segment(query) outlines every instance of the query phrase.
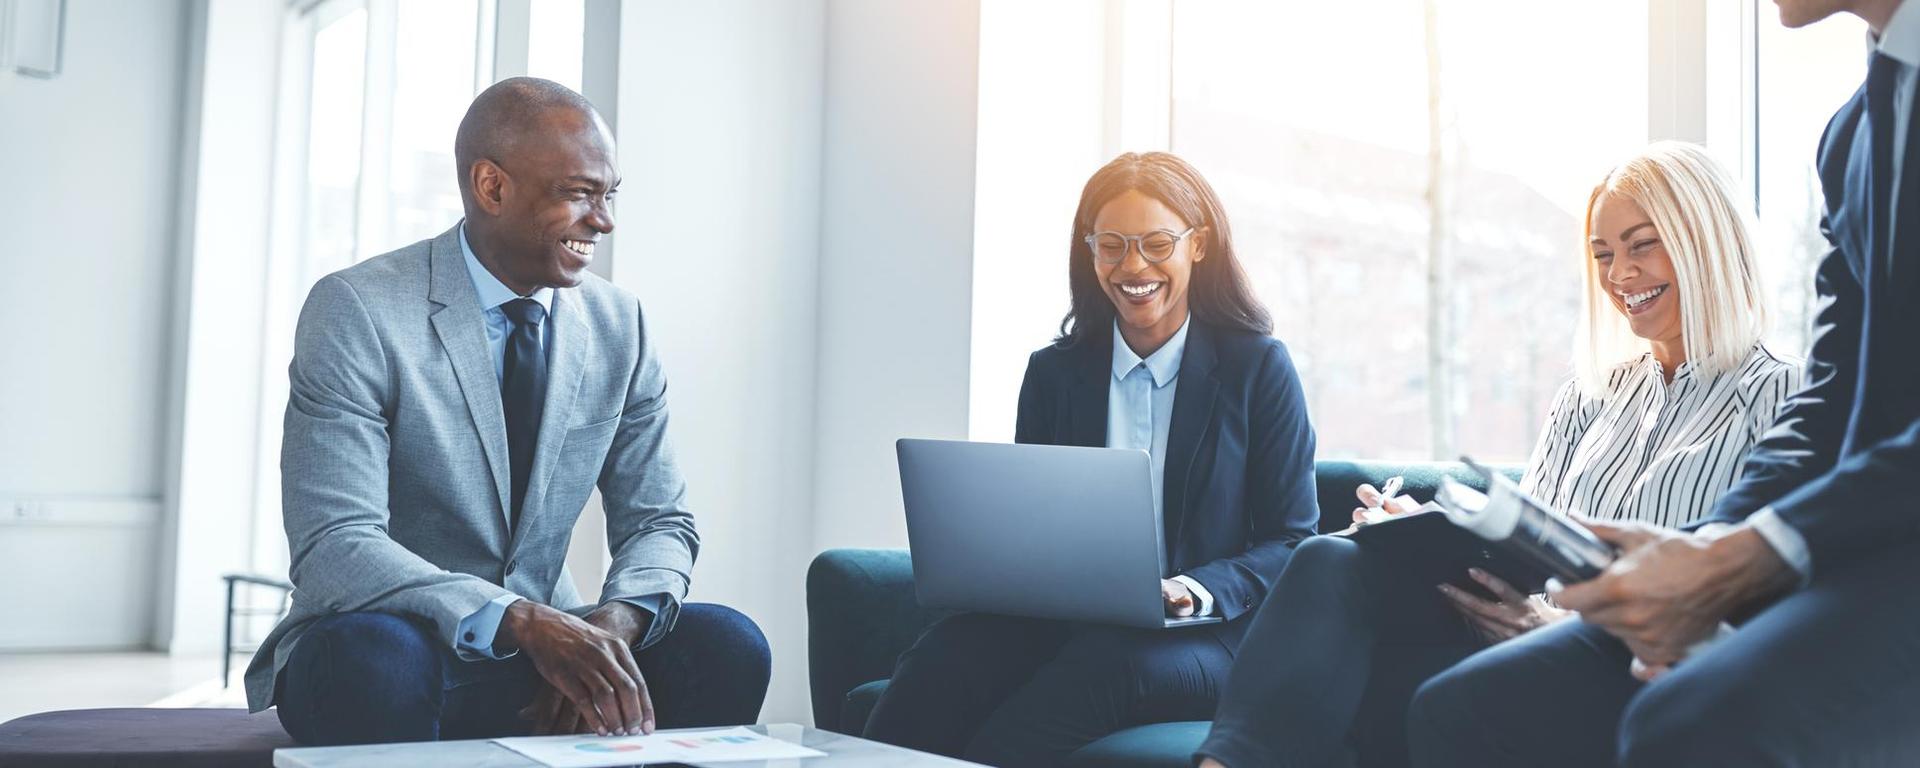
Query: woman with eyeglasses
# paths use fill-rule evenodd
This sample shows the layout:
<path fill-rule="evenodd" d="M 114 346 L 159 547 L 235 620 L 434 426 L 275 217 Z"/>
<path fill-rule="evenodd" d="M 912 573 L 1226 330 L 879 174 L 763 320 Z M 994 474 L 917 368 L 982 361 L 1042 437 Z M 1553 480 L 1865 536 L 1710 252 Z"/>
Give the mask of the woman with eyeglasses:
<path fill-rule="evenodd" d="M 1555 398 L 1519 487 L 1547 504 L 1608 526 L 1682 526 L 1701 520 L 1741 474 L 1744 457 L 1773 423 L 1778 405 L 1799 386 L 1799 366 L 1770 352 L 1761 340 L 1766 324 L 1765 302 L 1743 197 L 1724 168 L 1697 145 L 1661 141 L 1610 170 L 1591 194 L 1586 208 L 1581 329 L 1573 339 L 1575 375 Z M 1476 568 L 1462 575 L 1477 586 L 1472 590 L 1413 577 L 1384 555 L 1337 534 L 1303 542 L 1255 617 L 1211 731 L 1194 760 L 1205 768 L 1249 768 L 1282 765 L 1406 765 L 1408 706 L 1423 683 L 1483 649 L 1573 616 Z M 1404 512 L 1415 506 L 1407 496 L 1384 501 L 1390 512 Z M 1364 485 L 1359 495 L 1371 506 L 1383 501 Z M 1570 690 L 1556 693 L 1570 700 L 1592 692 Z"/>
<path fill-rule="evenodd" d="M 1017 442 L 1148 450 L 1155 498 L 1166 532 L 1164 603 L 1168 616 L 1213 615 L 1223 622 L 1187 628 L 1148 630 L 974 613 L 953 615 L 932 625 L 904 655 L 865 728 L 868 738 L 997 766 L 1057 766 L 1078 748 L 1124 728 L 1155 722 L 1209 719 L 1248 620 L 1299 541 L 1312 534 L 1318 519 L 1313 464 L 1315 442 L 1298 376 L 1235 254 L 1226 217 L 1212 188 L 1190 164 L 1168 153 L 1127 153 L 1098 170 L 1086 184 L 1074 219 L 1068 266 L 1071 307 L 1053 344 L 1032 353 L 1018 401 Z"/>

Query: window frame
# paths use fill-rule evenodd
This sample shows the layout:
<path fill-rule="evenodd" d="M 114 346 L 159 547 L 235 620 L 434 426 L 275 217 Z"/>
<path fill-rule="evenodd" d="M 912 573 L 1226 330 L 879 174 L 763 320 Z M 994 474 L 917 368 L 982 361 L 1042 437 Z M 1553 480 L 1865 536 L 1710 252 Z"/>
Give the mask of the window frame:
<path fill-rule="evenodd" d="M 366 180 L 385 178 L 390 169 L 399 4 L 402 0 L 314 0 L 287 6 L 282 22 L 278 93 L 274 129 L 272 198 L 263 311 L 263 361 L 290 359 L 295 319 L 311 272 L 305 220 L 310 188 L 308 172 L 315 36 L 330 24 L 359 9 L 367 13 L 359 156 L 354 198 L 353 261 L 362 261 L 392 246 L 387 237 L 392 212 L 380 189 Z M 285 366 L 269 362 L 260 373 L 261 398 L 255 433 L 260 447 L 254 458 L 254 489 L 250 559 L 255 570 L 281 573 L 288 563 L 279 496 L 279 455 L 281 413 L 287 388 Z M 498 78 L 503 63 L 495 45 L 519 39 L 520 67 L 525 68 L 526 13 L 532 0 L 476 0 L 475 93 Z"/>

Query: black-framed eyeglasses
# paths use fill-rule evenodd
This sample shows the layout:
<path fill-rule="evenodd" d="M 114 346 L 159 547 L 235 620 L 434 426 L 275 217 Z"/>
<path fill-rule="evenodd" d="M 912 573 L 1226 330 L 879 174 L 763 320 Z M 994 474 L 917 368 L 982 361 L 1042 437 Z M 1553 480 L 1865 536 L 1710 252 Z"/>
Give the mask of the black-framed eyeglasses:
<path fill-rule="evenodd" d="M 1153 264 L 1161 263 L 1172 257 L 1180 242 L 1191 235 L 1197 228 L 1191 227 L 1183 232 L 1177 233 L 1164 229 L 1151 231 L 1137 235 L 1126 235 L 1111 231 L 1094 232 L 1084 238 L 1097 262 L 1107 265 L 1115 265 L 1124 261 L 1130 248 L 1136 247 L 1147 262 Z"/>

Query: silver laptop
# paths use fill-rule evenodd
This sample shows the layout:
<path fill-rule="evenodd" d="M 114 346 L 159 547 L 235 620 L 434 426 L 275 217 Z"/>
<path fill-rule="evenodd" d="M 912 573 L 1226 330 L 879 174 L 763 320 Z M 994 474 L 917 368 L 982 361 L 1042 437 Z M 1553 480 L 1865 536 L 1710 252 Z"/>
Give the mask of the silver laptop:
<path fill-rule="evenodd" d="M 897 450 L 916 588 L 922 606 L 1152 628 L 1215 623 L 1219 617 L 1166 618 L 1159 585 L 1166 574 L 1162 523 L 1152 499 L 1149 454 L 1139 450 L 900 439 Z"/>

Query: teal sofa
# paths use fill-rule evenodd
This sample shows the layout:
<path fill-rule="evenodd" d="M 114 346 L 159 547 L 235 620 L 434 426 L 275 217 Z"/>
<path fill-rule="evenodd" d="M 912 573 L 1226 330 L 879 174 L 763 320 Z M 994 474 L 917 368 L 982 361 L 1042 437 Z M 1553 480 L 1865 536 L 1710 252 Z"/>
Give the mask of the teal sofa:
<path fill-rule="evenodd" d="M 940 613 L 922 608 L 916 602 L 909 551 L 897 549 L 835 549 L 821 553 L 812 563 L 807 577 L 810 683 L 816 727 L 859 736 L 894 667 L 897 658 Z M 1484 482 L 1458 463 L 1397 463 L 1322 461 L 1316 468 L 1322 531 L 1338 530 L 1349 525 L 1355 487 L 1363 482 L 1378 485 L 1397 473 L 1405 479 L 1404 492 L 1422 500 L 1430 498 L 1444 475 L 1484 490 Z M 1179 768 L 1190 765 L 1190 756 L 1206 736 L 1210 723 L 1201 721 L 1147 724 L 1115 733 L 1076 752 L 1068 765 L 1128 768 Z M 1518 468 L 1502 467 L 1511 476 L 1517 477 Z"/>

